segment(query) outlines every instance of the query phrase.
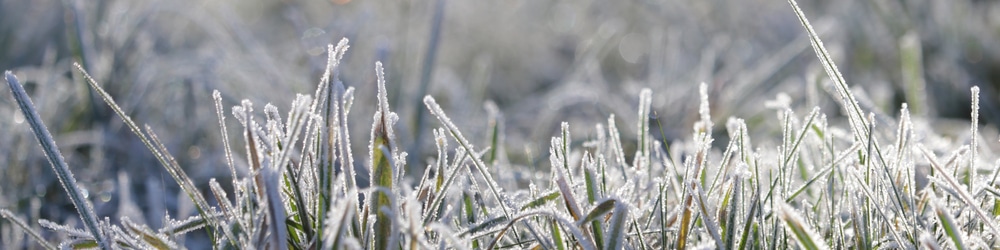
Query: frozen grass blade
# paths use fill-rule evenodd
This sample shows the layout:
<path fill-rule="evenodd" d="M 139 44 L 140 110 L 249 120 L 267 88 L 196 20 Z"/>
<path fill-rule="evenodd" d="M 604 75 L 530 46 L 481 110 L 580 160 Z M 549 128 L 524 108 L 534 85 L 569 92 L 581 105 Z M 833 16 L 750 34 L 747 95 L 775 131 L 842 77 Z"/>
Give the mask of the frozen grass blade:
<path fill-rule="evenodd" d="M 976 169 L 978 146 L 978 133 L 980 92 L 980 88 L 974 85 L 971 89 L 971 96 L 972 100 L 971 109 L 971 127 L 970 131 L 971 137 L 971 149 L 968 168 L 965 182 L 968 183 L 968 189 L 970 193 L 977 189 L 975 184 L 976 178 Z"/>
<path fill-rule="evenodd" d="M 393 190 L 394 174 L 392 161 L 395 149 L 392 126 L 395 122 L 397 116 L 389 110 L 384 74 L 381 62 L 376 62 L 376 72 L 378 80 L 378 101 L 379 107 L 376 113 L 371 134 L 372 140 L 369 149 L 371 153 L 371 185 L 375 187 L 384 188 L 387 193 L 378 191 L 372 193 L 373 197 L 371 209 L 377 214 L 374 227 L 375 233 L 375 248 L 380 250 L 392 247 L 389 239 L 393 238 L 393 223 L 386 209 L 392 210 L 392 203 L 389 196 Z"/>
<path fill-rule="evenodd" d="M 476 152 L 471 144 L 461 133 L 456 125 L 455 126 L 434 99 L 434 98 L 428 95 L 424 97 L 424 103 L 430 111 L 445 127 L 452 136 L 468 154 L 477 170 L 483 177 L 485 179 L 490 190 L 496 199 L 505 216 L 510 217 L 510 211 L 500 191 L 485 164 L 479 157 L 475 155 Z"/>
<path fill-rule="evenodd" d="M 521 212 L 529 209 L 541 207 L 543 205 L 559 198 L 561 193 L 558 191 L 551 191 L 527 203 L 520 208 Z"/>
<path fill-rule="evenodd" d="M 288 249 L 288 231 L 285 225 L 286 215 L 284 204 L 280 195 L 280 184 L 281 174 L 277 169 L 271 168 L 265 168 L 262 174 L 266 185 L 264 188 L 267 205 L 268 216 L 270 219 L 269 227 L 270 233 L 270 245 L 266 248 L 273 249 L 277 249 L 281 250 Z"/>
<path fill-rule="evenodd" d="M 651 164 L 652 159 L 650 157 L 650 140 L 651 136 L 649 134 L 649 118 L 651 106 L 651 97 L 652 93 L 650 89 L 645 88 L 640 91 L 640 95 L 638 119 L 638 126 L 637 130 L 638 134 L 638 140 L 637 151 L 633 166 L 638 169 L 644 167 L 637 163 L 642 162 L 645 164 Z M 704 89 L 704 84 L 701 85 Z"/>
<path fill-rule="evenodd" d="M 840 97 L 845 103 L 843 108 L 847 110 L 849 120 L 856 139 L 862 141 L 862 136 L 870 133 L 864 125 L 868 123 L 863 115 L 864 113 L 861 108 L 831 56 L 826 49 L 818 35 L 795 0 L 788 0 L 800 22 L 806 30 L 815 53 L 819 59 L 827 74 L 833 81 L 837 92 L 841 95 Z"/>
<path fill-rule="evenodd" d="M 615 209 L 617 204 L 615 199 L 608 199 L 595 206 L 587 215 L 577 222 L 578 226 L 582 227 L 587 223 L 598 220 L 601 217 L 605 215 Z"/>
<path fill-rule="evenodd" d="M 63 188 L 69 196 L 79 215 L 94 239 L 98 242 L 100 247 L 104 249 L 110 249 L 111 243 L 98 226 L 97 217 L 90 202 L 85 197 L 82 189 L 78 185 L 74 177 L 51 135 L 22 86 L 12 72 L 6 70 L 5 78 L 14 98 L 40 144 L 53 170 L 56 174 Z"/>
<path fill-rule="evenodd" d="M 691 182 L 691 190 L 696 196 L 698 206 L 701 212 L 702 223 L 710 234 L 718 249 L 726 249 L 721 237 L 719 225 L 713 217 L 713 214 L 708 206 L 704 191 L 702 189 L 696 182 Z"/>
<path fill-rule="evenodd" d="M 679 230 L 676 246 L 677 249 L 686 249 L 688 235 L 690 232 L 690 225 L 692 218 L 693 193 L 689 190 L 686 189 L 683 201 L 680 208 L 681 210 L 681 222 L 678 228 Z"/>
<path fill-rule="evenodd" d="M 616 249 L 623 249 L 625 245 L 626 224 L 628 216 L 628 209 L 626 205 L 619 203 L 614 206 L 615 208 L 612 216 L 609 222 L 608 230 L 606 238 L 604 241 L 606 244 L 604 248 L 605 250 Z"/>
<path fill-rule="evenodd" d="M 806 224 L 799 213 L 794 210 L 796 209 L 785 203 L 779 203 L 777 209 L 778 216 L 785 224 L 785 229 L 794 236 L 796 240 L 802 248 L 812 250 L 829 249 L 829 247 L 826 243 L 813 228 Z"/>
<path fill-rule="evenodd" d="M 194 202 L 203 218 L 207 219 L 210 225 L 214 227 L 218 227 L 216 222 L 210 214 L 215 212 L 197 189 L 191 180 L 181 168 L 158 139 L 149 126 L 146 126 L 148 135 L 141 130 L 104 89 L 100 87 L 92 77 L 78 64 L 76 64 L 77 69 L 82 73 L 88 83 L 114 111 L 155 156 L 171 175 L 175 180 Z M 231 235 L 227 235 L 230 241 L 235 244 L 235 239 Z"/>
<path fill-rule="evenodd" d="M 0 209 L 0 216 L 12 222 L 20 228 L 40 244 L 43 248 L 53 250 L 57 248 L 52 245 L 43 238 L 38 232 L 33 229 L 26 223 L 10 211 L 6 209 Z"/>
<path fill-rule="evenodd" d="M 225 121 L 225 116 L 223 110 L 221 94 L 218 90 L 213 90 L 213 98 L 216 109 L 216 113 L 218 118 L 220 127 L 225 156 L 227 165 L 230 170 L 233 180 L 233 186 L 235 187 L 238 179 L 238 175 L 233 162 L 233 158 L 231 148 L 229 141 L 228 132 Z"/>

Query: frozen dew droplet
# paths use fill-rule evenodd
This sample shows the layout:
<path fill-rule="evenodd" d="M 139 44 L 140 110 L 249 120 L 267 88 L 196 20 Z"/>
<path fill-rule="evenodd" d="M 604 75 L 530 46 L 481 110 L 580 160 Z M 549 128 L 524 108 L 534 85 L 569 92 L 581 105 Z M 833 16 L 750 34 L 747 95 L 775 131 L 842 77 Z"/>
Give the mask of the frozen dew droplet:
<path fill-rule="evenodd" d="M 305 30 L 302 35 L 301 38 L 302 45 L 308 54 L 312 56 L 319 56 L 324 52 L 325 48 L 324 46 L 327 44 L 327 39 L 326 32 L 323 30 L 315 27 Z"/>
<path fill-rule="evenodd" d="M 25 119 L 24 115 L 16 110 L 14 110 L 13 115 L 13 120 L 16 124 L 20 124 L 24 123 Z"/>

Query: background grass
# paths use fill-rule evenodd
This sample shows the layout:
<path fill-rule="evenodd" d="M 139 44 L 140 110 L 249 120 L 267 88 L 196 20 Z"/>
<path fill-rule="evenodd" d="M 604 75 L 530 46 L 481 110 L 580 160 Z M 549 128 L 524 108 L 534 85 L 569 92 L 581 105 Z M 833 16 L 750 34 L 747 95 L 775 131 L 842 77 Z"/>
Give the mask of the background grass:
<path fill-rule="evenodd" d="M 210 92 L 219 89 L 226 108 L 246 98 L 287 110 L 295 93 L 312 93 L 326 63 L 325 45 L 346 36 L 353 41 L 338 76 L 357 93 L 349 123 L 356 153 L 368 151 L 363 142 L 376 110 L 374 61 L 385 62 L 389 106 L 402 118 L 395 128 L 400 149 L 410 152 L 408 178 L 416 182 L 428 159 L 436 159 L 433 149 L 433 119 L 417 122 L 417 112 L 427 112 L 422 96 L 430 93 L 479 150 L 490 144 L 489 115 L 482 103 L 492 101 L 502 115 L 502 161 L 520 169 L 549 171 L 549 137 L 560 134 L 562 120 L 570 123 L 568 131 L 580 138 L 573 148 L 596 136 L 594 126 L 615 113 L 627 162 L 632 164 L 642 123 L 657 141 L 689 140 L 690 126 L 700 119 L 696 83 L 707 82 L 713 122 L 722 125 L 729 116 L 745 118 L 756 146 L 771 150 L 782 144 L 783 121 L 773 114 L 786 106 L 803 115 L 818 105 L 833 125 L 847 125 L 835 100 L 822 87 L 826 79 L 794 14 L 784 1 L 572 1 L 483 3 L 457 1 L 380 3 L 367 1 L 210 1 L 98 1 L 0 1 L 0 68 L 12 70 L 22 80 L 82 187 L 87 191 L 99 217 L 117 219 L 126 214 L 157 229 L 163 225 L 163 214 L 180 219 L 198 213 L 156 159 L 69 66 L 79 61 L 135 120 L 151 125 L 200 190 L 209 190 L 208 178 L 229 178 Z M 878 128 L 891 135 L 902 102 L 908 102 L 917 120 L 940 135 L 920 138 L 941 156 L 971 141 L 968 122 L 951 118 L 970 118 L 969 86 L 981 86 L 981 159 L 992 160 L 997 114 L 997 66 L 1000 5 L 987 1 L 840 1 L 833 3 L 807 1 L 801 3 L 867 112 L 875 112 Z M 76 216 L 73 210 L 12 100 L 4 97 L 0 104 L 0 141 L 0 205 L 34 222 L 39 218 L 72 224 Z M 636 122 L 640 89 L 651 88 L 649 123 Z M 713 148 L 723 150 L 729 142 L 725 126 L 715 126 Z M 3 222 L 4 239 L 21 238 L 9 223 Z M 533 173 L 524 170 L 518 184 L 526 188 Z M 366 162 L 359 159 L 354 166 L 366 176 Z M 233 139 L 232 149 L 243 149 L 243 141 Z M 239 130 L 231 129 L 229 137 L 240 138 Z M 121 199 L 137 200 L 134 208 Z"/>

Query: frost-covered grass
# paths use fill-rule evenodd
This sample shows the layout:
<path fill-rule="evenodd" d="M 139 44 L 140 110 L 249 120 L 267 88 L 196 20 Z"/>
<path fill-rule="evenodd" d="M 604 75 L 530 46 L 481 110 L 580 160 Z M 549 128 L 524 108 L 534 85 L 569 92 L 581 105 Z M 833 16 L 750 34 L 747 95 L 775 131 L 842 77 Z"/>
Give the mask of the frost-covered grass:
<path fill-rule="evenodd" d="M 796 114 L 787 102 L 774 102 L 782 133 L 778 146 L 764 146 L 752 143 L 746 121 L 734 116 L 725 123 L 726 138 L 714 138 L 709 87 L 701 84 L 698 118 L 687 136 L 666 146 L 652 136 L 651 107 L 654 95 L 648 88 L 639 92 L 635 121 L 622 121 L 611 115 L 604 124 L 561 124 L 559 133 L 549 141 L 549 169 L 532 169 L 510 163 L 505 156 L 502 114 L 491 114 L 486 143 L 478 145 L 451 120 L 432 95 L 424 97 L 422 103 L 433 119 L 434 160 L 426 164 L 410 162 L 393 132 L 399 117 L 390 108 L 383 64 L 375 63 L 377 90 L 376 103 L 371 128 L 348 127 L 356 91 L 340 82 L 341 61 L 348 49 L 347 39 L 327 48 L 328 62 L 313 95 L 297 95 L 283 118 L 277 107 L 267 103 L 259 113 L 250 100 L 226 110 L 219 91 L 213 93 L 231 184 L 210 179 L 207 190 L 200 190 L 153 131 L 155 124 L 142 127 L 81 67 L 77 67 L 95 92 L 153 154 L 195 206 L 197 215 L 185 219 L 167 219 L 160 229 L 123 217 L 117 225 L 96 215 L 16 77 L 8 71 L 4 76 L 19 106 L 84 223 L 84 228 L 41 219 L 40 226 L 59 233 L 59 247 L 179 249 L 186 234 L 205 233 L 215 249 L 473 249 L 477 248 L 610 249 L 715 248 L 719 249 L 968 248 L 999 248 L 1000 185 L 995 184 L 1000 171 L 980 143 L 978 122 L 979 88 L 972 87 L 971 141 L 943 145 L 920 119 L 912 119 L 905 104 L 897 116 L 878 119 L 875 113 L 862 107 L 801 10 L 789 0 L 831 82 L 831 93 L 848 119 L 837 126 L 818 106 L 806 114 Z M 48 249 L 56 248 L 34 226 L 2 208 L 0 214 Z M 623 140 L 617 123 L 636 127 L 637 138 Z M 595 126 L 594 135 L 572 135 L 570 126 Z M 369 138 L 351 138 L 351 130 L 371 130 Z M 366 140 L 367 152 L 352 152 L 352 145 Z M 712 148 L 713 140 L 728 141 L 722 148 Z M 355 161 L 363 161 L 364 173 L 354 170 Z M 227 137 L 233 127 L 243 138 Z M 405 170 L 421 169 L 425 172 L 406 175 Z M 126 198 L 121 207 L 136 206 Z M 419 176 L 414 182 L 403 176 Z"/>

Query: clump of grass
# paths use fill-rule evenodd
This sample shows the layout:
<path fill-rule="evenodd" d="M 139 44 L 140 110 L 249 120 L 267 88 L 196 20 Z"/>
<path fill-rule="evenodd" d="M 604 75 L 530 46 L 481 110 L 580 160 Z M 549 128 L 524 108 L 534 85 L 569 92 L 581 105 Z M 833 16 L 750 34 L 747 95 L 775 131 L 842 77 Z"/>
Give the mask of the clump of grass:
<path fill-rule="evenodd" d="M 865 116 L 829 54 L 794 0 L 789 3 L 798 16 L 820 61 L 833 81 L 841 106 L 847 115 L 847 129 L 833 127 L 818 107 L 799 118 L 790 105 L 779 107 L 778 119 L 782 133 L 777 147 L 750 143 L 746 122 L 734 117 L 725 125 L 729 143 L 721 150 L 715 149 L 708 85 L 700 87 L 700 117 L 687 140 L 674 142 L 669 151 L 649 133 L 652 91 L 645 89 L 639 92 L 636 146 L 629 165 L 614 114 L 584 143 L 574 143 L 569 123 L 562 123 L 559 135 L 550 139 L 549 168 L 529 170 L 503 160 L 502 119 L 491 120 L 486 148 L 477 148 L 431 96 L 424 96 L 423 103 L 441 127 L 433 130 L 437 156 L 413 184 L 404 178 L 408 155 L 398 149 L 393 130 L 398 118 L 389 108 L 384 69 L 376 62 L 377 102 L 368 145 L 369 159 L 363 165 L 369 173 L 368 186 L 359 186 L 347 123 L 355 92 L 339 80 L 340 61 L 348 47 L 346 39 L 328 47 L 328 64 L 313 96 L 297 95 L 284 118 L 274 105 L 266 104 L 260 117 L 254 111 L 254 104 L 246 99 L 230 109 L 240 126 L 246 148 L 243 157 L 232 151 L 227 135 L 222 143 L 233 183 L 222 184 L 210 179 L 206 198 L 147 124 L 142 130 L 82 67 L 77 67 L 90 85 L 148 148 L 195 205 L 199 214 L 179 221 L 170 220 L 157 230 L 122 217 L 118 226 L 95 216 L 24 91 L 11 72 L 6 74 L 7 83 L 84 222 L 85 230 L 41 219 L 41 226 L 66 234 L 59 247 L 164 249 L 179 248 L 182 235 L 196 232 L 207 234 L 214 249 L 407 249 L 448 248 L 585 249 L 786 248 L 797 246 L 805 249 L 856 248 L 997 248 L 1000 244 L 996 215 L 1000 213 L 1000 186 L 994 182 L 1000 171 L 994 167 L 991 181 L 979 174 L 984 168 L 977 159 L 993 155 L 981 154 L 977 140 L 978 88 L 974 88 L 970 145 L 926 145 L 915 130 L 906 105 L 902 107 L 895 135 L 878 133 L 872 114 Z M 18 225 L 45 248 L 55 247 L 10 211 L 0 210 L 0 215 Z M 932 166 L 931 184 L 923 188 L 916 183 L 914 169 L 919 163 Z M 520 190 L 507 171 L 531 171 L 527 190 Z M 229 132 L 219 92 L 213 94 L 222 135 Z M 943 152 L 953 155 L 943 162 L 936 155 Z M 879 140 L 892 140 L 889 146 Z"/>

